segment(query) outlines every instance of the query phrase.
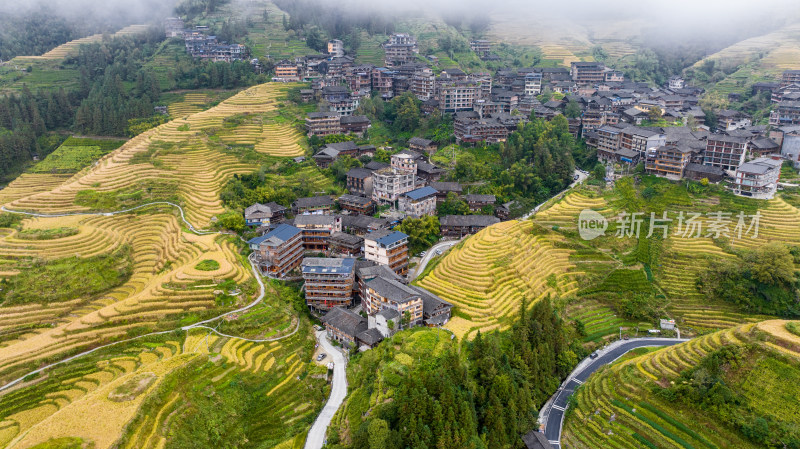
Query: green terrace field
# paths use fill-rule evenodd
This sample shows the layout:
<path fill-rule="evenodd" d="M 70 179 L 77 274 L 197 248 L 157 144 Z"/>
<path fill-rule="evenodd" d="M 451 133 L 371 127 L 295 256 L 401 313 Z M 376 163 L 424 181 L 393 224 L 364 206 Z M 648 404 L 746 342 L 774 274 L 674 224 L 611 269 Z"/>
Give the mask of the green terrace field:
<path fill-rule="evenodd" d="M 124 144 L 126 140 L 112 139 L 96 139 L 90 138 L 70 137 L 63 142 L 61 146 L 28 170 L 31 173 L 75 173 L 88 166 L 99 159 L 103 156 L 118 148 Z"/>
<path fill-rule="evenodd" d="M 627 358 L 595 373 L 578 389 L 567 413 L 562 442 L 567 447 L 575 448 L 620 447 L 677 448 L 688 449 L 790 447 L 798 443 L 797 425 L 800 414 L 800 402 L 794 392 L 800 377 L 800 338 L 786 329 L 796 322 L 773 320 L 744 325 L 709 334 L 678 345 Z"/>
<path fill-rule="evenodd" d="M 697 288 L 698 276 L 719 260 L 740 260 L 739 251 L 758 248 L 769 242 L 780 242 L 790 246 L 800 246 L 800 209 L 779 197 L 767 202 L 736 197 L 714 186 L 693 185 L 691 194 L 685 185 L 645 176 L 637 186 L 629 179 L 620 181 L 615 189 L 579 188 L 545 206 L 529 221 L 500 223 L 469 237 L 444 256 L 443 261 L 416 282 L 454 304 L 454 318 L 446 326 L 460 336 L 472 337 L 477 330 L 503 329 L 524 298 L 530 304 L 548 295 L 559 298 L 568 318 L 581 324 L 587 343 L 618 335 L 621 326 L 624 334 L 634 335 L 656 327 L 659 318 L 675 318 L 683 335 L 698 335 L 766 318 L 745 312 L 735 304 L 711 299 Z M 661 214 L 665 211 L 675 221 L 679 212 L 700 214 L 702 235 L 697 239 L 671 233 L 665 240 L 657 234 L 648 240 L 648 221 L 644 221 L 640 238 L 617 238 L 619 215 L 625 210 Z M 761 213 L 758 236 L 744 233 L 741 238 L 707 236 L 711 218 L 705 214 L 715 211 L 751 215 Z M 590 241 L 582 239 L 577 232 L 578 215 L 584 208 L 596 211 L 610 221 L 605 235 Z M 737 223 L 735 218 L 728 229 L 730 235 Z"/>

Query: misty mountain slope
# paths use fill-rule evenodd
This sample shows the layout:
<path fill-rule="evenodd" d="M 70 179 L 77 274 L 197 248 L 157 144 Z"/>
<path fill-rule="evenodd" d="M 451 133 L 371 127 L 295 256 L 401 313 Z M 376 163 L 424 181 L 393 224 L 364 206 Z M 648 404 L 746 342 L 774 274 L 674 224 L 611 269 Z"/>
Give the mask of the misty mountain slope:
<path fill-rule="evenodd" d="M 766 72 L 778 76 L 783 70 L 800 68 L 800 24 L 792 24 L 769 33 L 740 41 L 713 54 L 695 64 L 694 68 L 700 68 L 707 60 L 713 60 L 722 63 L 744 63 L 757 59 L 760 67 Z"/>

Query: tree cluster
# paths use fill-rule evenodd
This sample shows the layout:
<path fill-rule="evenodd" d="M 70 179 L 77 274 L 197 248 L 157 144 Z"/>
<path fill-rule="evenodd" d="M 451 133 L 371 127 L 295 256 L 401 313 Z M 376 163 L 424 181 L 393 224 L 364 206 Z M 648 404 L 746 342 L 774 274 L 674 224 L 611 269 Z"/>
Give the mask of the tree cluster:
<path fill-rule="evenodd" d="M 435 448 L 450 449 L 508 449 L 524 447 L 520 437 L 536 426 L 538 409 L 555 390 L 577 360 L 576 350 L 567 344 L 566 327 L 548 299 L 539 302 L 528 312 L 523 300 L 520 320 L 509 331 L 489 334 L 478 334 L 473 342 L 466 344 L 461 354 L 451 350 L 439 356 L 426 355 L 425 360 L 416 360 L 405 375 L 391 380 L 396 386 L 392 401 L 385 401 L 370 409 L 362 423 L 353 423 L 352 444 L 343 444 L 335 435 L 329 443 L 332 448 L 373 449 Z M 377 368 L 394 359 L 394 350 L 382 346 L 372 351 L 385 351 L 377 358 L 364 359 L 364 369 L 358 371 L 360 376 L 370 376 L 353 383 L 366 390 L 351 394 L 351 400 L 361 394 L 369 395 L 372 388 L 384 388 L 385 384 L 373 385 Z"/>

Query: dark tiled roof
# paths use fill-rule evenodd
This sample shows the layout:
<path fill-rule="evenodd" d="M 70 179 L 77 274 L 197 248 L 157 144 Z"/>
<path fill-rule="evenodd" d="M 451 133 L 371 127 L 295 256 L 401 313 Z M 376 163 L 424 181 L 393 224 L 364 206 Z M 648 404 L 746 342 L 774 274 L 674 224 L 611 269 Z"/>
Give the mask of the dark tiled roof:
<path fill-rule="evenodd" d="M 363 243 L 363 238 L 356 235 L 344 233 L 345 232 L 336 232 L 329 238 L 329 243 L 333 243 L 340 242 L 347 245 L 357 245 Z"/>
<path fill-rule="evenodd" d="M 338 307 L 334 307 L 320 320 L 325 324 L 337 328 L 348 336 L 355 337 L 359 334 L 367 329 L 367 320 L 359 315 L 351 311 Z"/>
<path fill-rule="evenodd" d="M 418 137 L 414 137 L 410 139 L 409 138 L 408 144 L 412 146 L 412 144 L 421 146 L 426 147 L 432 144 L 432 141 L 430 140 Z"/>
<path fill-rule="evenodd" d="M 523 442 L 527 449 L 552 449 L 553 447 L 543 433 L 534 430 L 529 432 L 522 437 Z"/>
<path fill-rule="evenodd" d="M 355 195 L 347 194 L 343 194 L 339 199 L 339 201 L 351 204 L 355 204 L 363 206 L 369 206 L 373 201 L 369 198 L 364 197 Z"/>
<path fill-rule="evenodd" d="M 440 218 L 440 222 L 442 226 L 467 227 L 487 227 L 500 222 L 500 221 L 497 217 L 486 215 L 448 215 Z"/>
<path fill-rule="evenodd" d="M 293 226 L 285 224 L 280 224 L 268 233 L 262 236 L 251 239 L 248 243 L 252 245 L 259 245 L 266 241 L 274 245 L 279 245 L 289 240 L 301 232 L 301 230 Z"/>
<path fill-rule="evenodd" d="M 367 345 L 372 346 L 378 343 L 383 340 L 383 336 L 377 328 L 373 328 L 362 332 L 355 337 L 360 341 Z"/>
<path fill-rule="evenodd" d="M 321 207 L 332 206 L 334 203 L 333 199 L 329 196 L 317 196 L 313 197 L 298 198 L 293 205 L 297 208 L 306 208 Z"/>
<path fill-rule="evenodd" d="M 440 192 L 462 192 L 462 188 L 460 184 L 456 182 L 432 182 L 430 186 Z"/>
<path fill-rule="evenodd" d="M 364 179 L 372 176 L 372 171 L 365 168 L 358 167 L 350 169 L 347 173 L 347 178 L 353 178 Z"/>
<path fill-rule="evenodd" d="M 468 194 L 463 197 L 468 202 L 478 202 L 493 203 L 496 201 L 496 197 L 494 195 L 482 194 Z"/>
<path fill-rule="evenodd" d="M 415 299 L 421 297 L 419 293 L 411 288 L 393 279 L 387 279 L 380 277 L 376 277 L 366 283 L 367 287 L 373 290 L 382 297 L 398 303 L 404 303 Z"/>

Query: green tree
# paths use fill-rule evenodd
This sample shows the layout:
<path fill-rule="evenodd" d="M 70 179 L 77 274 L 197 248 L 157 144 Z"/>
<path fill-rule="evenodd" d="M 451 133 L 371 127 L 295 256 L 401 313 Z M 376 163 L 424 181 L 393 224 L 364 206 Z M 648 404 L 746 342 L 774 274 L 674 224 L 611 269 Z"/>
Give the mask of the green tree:
<path fill-rule="evenodd" d="M 450 215 L 466 215 L 470 212 L 468 204 L 456 194 L 454 192 L 450 192 L 447 196 L 444 202 L 443 202 L 437 206 L 437 213 L 439 216 Z"/>
<path fill-rule="evenodd" d="M 343 156 L 336 159 L 329 167 L 331 173 L 337 181 L 343 184 L 346 182 L 347 177 L 347 173 L 351 168 L 362 167 L 362 163 L 357 159 L 350 156 Z"/>
<path fill-rule="evenodd" d="M 396 229 L 408 235 L 409 247 L 412 253 L 416 254 L 428 248 L 439 240 L 440 226 L 438 219 L 433 216 L 424 216 L 420 218 L 406 218 Z"/>
<path fill-rule="evenodd" d="M 564 114 L 569 118 L 577 118 L 581 116 L 582 111 L 580 106 L 575 100 L 570 100 L 565 109 Z"/>
<path fill-rule="evenodd" d="M 218 216 L 217 225 L 222 228 L 230 230 L 235 232 L 239 232 L 243 231 L 246 225 L 245 222 L 244 217 L 242 214 L 232 211 L 228 211 Z"/>
<path fill-rule="evenodd" d="M 606 170 L 605 166 L 601 163 L 598 162 L 592 171 L 592 175 L 593 175 L 595 179 L 602 180 L 605 178 Z"/>
<path fill-rule="evenodd" d="M 369 444 L 369 449 L 387 449 L 387 444 L 389 440 L 389 428 L 387 423 L 384 419 L 375 418 L 368 424 Z"/>
<path fill-rule="evenodd" d="M 663 111 L 658 106 L 654 106 L 648 109 L 648 119 L 653 122 L 656 122 L 662 119 L 663 113 Z"/>

